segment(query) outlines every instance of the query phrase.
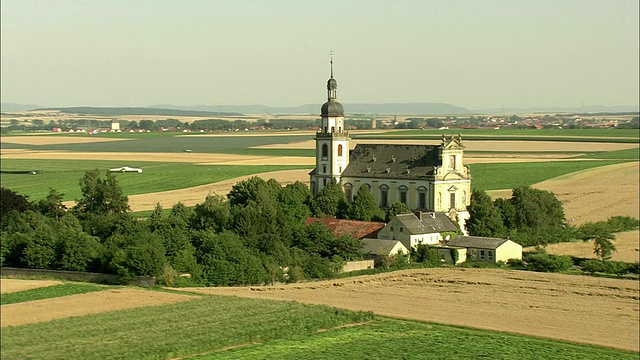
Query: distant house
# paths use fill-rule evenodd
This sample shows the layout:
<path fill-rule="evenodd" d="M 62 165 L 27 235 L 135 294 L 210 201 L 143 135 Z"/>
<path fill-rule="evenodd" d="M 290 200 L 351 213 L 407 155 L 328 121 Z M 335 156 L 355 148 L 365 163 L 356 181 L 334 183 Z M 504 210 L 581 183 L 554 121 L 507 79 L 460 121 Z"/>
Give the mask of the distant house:
<path fill-rule="evenodd" d="M 386 225 L 381 222 L 374 222 L 338 219 L 330 218 L 309 218 L 305 221 L 305 225 L 308 225 L 317 221 L 318 221 L 326 225 L 338 237 L 345 235 L 349 235 L 356 239 L 371 238 L 375 238 L 380 230 Z"/>
<path fill-rule="evenodd" d="M 398 240 L 387 240 L 364 238 L 366 239 L 362 239 L 364 246 L 362 250 L 363 254 L 371 258 L 377 258 L 383 256 L 389 257 L 395 255 L 399 253 L 406 254 L 410 253 L 408 249 Z"/>
<path fill-rule="evenodd" d="M 449 247 L 455 247 L 466 248 L 466 256 L 467 260 L 484 261 L 490 262 L 507 261 L 510 259 L 522 259 L 522 246 L 508 239 L 484 237 L 472 236 L 458 236 L 445 244 Z"/>
<path fill-rule="evenodd" d="M 383 240 L 400 240 L 407 249 L 415 248 L 419 244 L 433 245 L 439 243 L 444 240 L 441 233 L 446 232 L 455 232 L 459 230 L 459 226 L 449 218 L 446 213 L 436 212 L 417 212 L 416 214 L 412 213 L 399 214 L 390 221 L 383 229 L 379 231 L 377 238 Z"/>

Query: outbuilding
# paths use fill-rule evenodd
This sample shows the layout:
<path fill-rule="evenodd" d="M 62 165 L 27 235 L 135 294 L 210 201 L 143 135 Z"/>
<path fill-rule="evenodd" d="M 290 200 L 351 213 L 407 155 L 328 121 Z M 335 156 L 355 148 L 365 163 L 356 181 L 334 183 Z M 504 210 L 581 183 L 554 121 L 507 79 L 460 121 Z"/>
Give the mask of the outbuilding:
<path fill-rule="evenodd" d="M 467 260 L 484 261 L 495 263 L 499 261 L 506 262 L 511 259 L 522 259 L 522 246 L 508 239 L 474 236 L 459 236 L 445 243 L 449 247 L 459 247 L 467 249 L 466 256 Z"/>

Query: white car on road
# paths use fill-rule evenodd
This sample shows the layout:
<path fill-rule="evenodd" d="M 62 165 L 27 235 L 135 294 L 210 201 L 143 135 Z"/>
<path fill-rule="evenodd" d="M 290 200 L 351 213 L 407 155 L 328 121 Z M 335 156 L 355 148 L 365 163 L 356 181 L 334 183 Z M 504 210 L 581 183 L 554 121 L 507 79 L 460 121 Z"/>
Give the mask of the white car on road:
<path fill-rule="evenodd" d="M 141 173 L 142 171 L 142 169 L 138 168 L 133 168 L 131 167 L 125 166 L 123 167 L 110 169 L 111 172 L 123 172 L 121 173 L 128 172 L 136 172 Z"/>

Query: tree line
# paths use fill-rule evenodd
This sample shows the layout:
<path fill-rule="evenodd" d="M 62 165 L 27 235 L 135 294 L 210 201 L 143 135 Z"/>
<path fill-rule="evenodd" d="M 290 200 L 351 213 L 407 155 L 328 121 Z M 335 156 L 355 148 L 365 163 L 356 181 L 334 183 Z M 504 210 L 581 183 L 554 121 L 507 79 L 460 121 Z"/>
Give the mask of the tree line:
<path fill-rule="evenodd" d="M 608 260 L 616 249 L 612 241 L 615 237 L 614 232 L 638 229 L 638 219 L 624 216 L 615 216 L 606 221 L 588 222 L 576 227 L 566 220 L 563 205 L 551 192 L 526 186 L 513 189 L 511 198 L 505 199 L 499 198 L 494 201 L 484 190 L 474 190 L 471 196 L 469 210 L 470 217 L 466 222 L 467 231 L 472 235 L 491 237 L 508 238 L 523 246 L 545 246 L 552 243 L 575 241 L 594 241 L 594 254 L 602 261 Z"/>
<path fill-rule="evenodd" d="M 393 211 L 409 211 L 396 204 L 387 214 L 379 209 L 370 193 L 364 186 L 352 203 L 348 202 L 340 187 L 333 182 L 314 198 L 305 184 L 298 182 L 283 186 L 273 179 L 266 181 L 257 177 L 236 183 L 226 197 L 211 195 L 191 209 L 178 202 L 167 212 L 158 204 L 148 219 L 136 219 L 129 211 L 128 198 L 124 195 L 115 175 L 108 171 L 104 177 L 98 169 L 85 173 L 79 184 L 82 196 L 70 210 L 62 204 L 63 195 L 52 188 L 45 199 L 31 202 L 26 197 L 3 187 L 0 226 L 2 238 L 0 258 L 2 266 L 98 272 L 116 274 L 123 280 L 142 275 L 155 276 L 161 283 L 172 284 L 177 281 L 187 284 L 216 285 L 260 284 L 330 277 L 340 271 L 345 261 L 362 259 L 363 242 L 346 235 L 338 237 L 320 221 L 305 226 L 306 219 L 312 216 L 328 216 L 360 220 L 381 220 L 394 215 Z M 190 274 L 189 279 L 177 275 Z"/>

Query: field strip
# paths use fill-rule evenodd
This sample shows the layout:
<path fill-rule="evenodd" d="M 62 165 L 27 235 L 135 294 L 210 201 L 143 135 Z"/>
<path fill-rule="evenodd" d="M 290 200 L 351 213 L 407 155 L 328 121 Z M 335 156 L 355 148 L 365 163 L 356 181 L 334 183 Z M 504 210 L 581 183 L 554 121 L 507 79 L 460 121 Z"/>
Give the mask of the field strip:
<path fill-rule="evenodd" d="M 639 218 L 640 212 L 639 187 L 640 183 L 639 176 L 640 172 L 638 161 L 625 163 L 610 165 L 579 171 L 541 182 L 533 185 L 532 187 L 553 192 L 564 205 L 565 213 L 568 220 L 573 219 L 575 224 L 579 224 L 589 221 L 605 220 L 609 217 L 618 215 Z"/>
<path fill-rule="evenodd" d="M 161 305 L 200 298 L 195 296 L 130 288 L 121 288 L 68 296 L 5 305 L 1 305 L 1 327 L 12 326 L 43 322 L 58 319 L 132 308 Z"/>
<path fill-rule="evenodd" d="M 88 135 L 83 137 L 75 136 L 32 136 L 6 136 L 2 137 L 2 143 L 9 143 L 27 145 L 47 145 L 70 144 L 90 143 L 105 142 L 122 141 L 135 140 L 130 138 L 110 138 L 90 136 Z"/>
<path fill-rule="evenodd" d="M 327 305 L 357 311 L 371 311 L 379 315 L 392 317 L 508 332 L 635 351 L 639 350 L 638 324 L 639 284 L 637 280 L 623 280 L 574 275 L 491 269 L 438 268 L 400 271 L 390 273 L 308 283 L 258 287 L 195 288 L 187 290 L 199 293 L 279 300 L 297 301 L 302 303 Z"/>
<path fill-rule="evenodd" d="M 219 182 L 183 189 L 143 194 L 133 195 L 129 195 L 129 205 L 132 212 L 138 211 L 153 210 L 158 202 L 164 208 L 170 208 L 177 203 L 181 202 L 186 206 L 194 206 L 205 201 L 207 195 L 214 194 L 225 196 L 237 182 L 245 180 L 254 176 L 258 176 L 266 180 L 273 178 L 283 185 L 291 184 L 297 181 L 309 184 L 309 173 L 312 169 L 298 169 L 296 170 L 283 170 L 243 176 Z M 69 208 L 73 207 L 75 203 L 71 200 L 63 203 Z"/>
<path fill-rule="evenodd" d="M 612 241 L 616 248 L 616 252 L 613 252 L 611 260 L 617 261 L 634 262 L 640 261 L 640 230 L 630 231 L 615 233 L 615 239 Z M 569 255 L 584 258 L 596 259 L 594 252 L 594 248 L 593 241 L 584 242 L 583 240 L 578 242 L 570 242 L 551 244 L 544 247 L 548 253 L 556 255 Z M 533 251 L 535 247 L 523 248 L 523 251 Z"/>
<path fill-rule="evenodd" d="M 18 279 L 0 278 L 0 292 L 1 294 L 18 292 L 22 291 L 51 286 L 63 284 L 61 281 L 49 280 L 28 280 Z"/>
<path fill-rule="evenodd" d="M 485 141 L 471 140 L 464 140 L 465 149 L 469 151 L 502 151 L 519 152 L 523 151 L 558 152 L 576 151 L 581 152 L 610 151 L 638 148 L 639 144 L 627 143 L 582 142 L 519 141 L 503 140 L 496 141 L 490 140 Z M 390 139 L 352 139 L 350 143 L 353 148 L 357 144 L 378 144 L 382 143 L 386 144 L 407 145 L 441 145 L 441 140 L 424 140 L 408 139 L 404 140 Z M 256 146 L 251 148 L 264 149 L 316 149 L 315 140 L 307 140 L 281 144 L 275 144 Z"/>
<path fill-rule="evenodd" d="M 567 221 L 573 219 L 572 224 L 581 224 L 587 222 L 603 221 L 612 216 L 630 216 L 636 218 L 640 218 L 640 199 L 638 189 L 640 188 L 639 165 L 636 161 L 624 163 L 609 165 L 587 169 L 567 174 L 532 185 L 532 187 L 553 192 L 563 204 Z M 512 194 L 512 189 L 488 190 L 487 193 L 493 198 L 510 198 Z"/>
<path fill-rule="evenodd" d="M 246 155 L 209 153 L 187 153 L 121 152 L 82 152 L 60 151 L 2 151 L 2 159 L 45 159 L 58 160 L 62 159 L 69 160 L 105 160 L 130 162 L 135 161 L 168 162 L 178 162 L 208 165 L 314 165 L 316 159 L 312 157 Z"/>

